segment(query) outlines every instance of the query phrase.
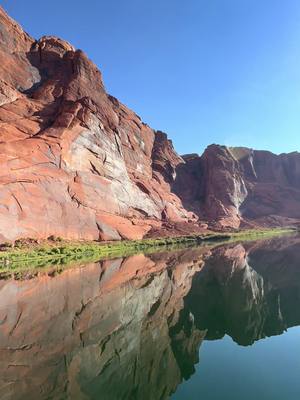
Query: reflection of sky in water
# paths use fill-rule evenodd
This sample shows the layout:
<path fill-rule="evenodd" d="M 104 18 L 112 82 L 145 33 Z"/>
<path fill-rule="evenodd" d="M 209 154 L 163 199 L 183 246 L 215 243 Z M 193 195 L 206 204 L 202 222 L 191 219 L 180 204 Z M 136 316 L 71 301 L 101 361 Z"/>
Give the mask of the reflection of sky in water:
<path fill-rule="evenodd" d="M 196 372 L 187 382 L 183 382 L 178 388 L 171 400 L 248 400 L 252 399 L 263 400 L 295 400 L 300 398 L 300 359 L 299 355 L 300 343 L 300 327 L 290 329 L 282 335 L 260 340 L 251 346 L 243 347 L 234 343 L 230 337 L 226 336 L 221 340 L 213 341 L 204 341 L 200 349 L 200 362 L 196 367 Z"/>

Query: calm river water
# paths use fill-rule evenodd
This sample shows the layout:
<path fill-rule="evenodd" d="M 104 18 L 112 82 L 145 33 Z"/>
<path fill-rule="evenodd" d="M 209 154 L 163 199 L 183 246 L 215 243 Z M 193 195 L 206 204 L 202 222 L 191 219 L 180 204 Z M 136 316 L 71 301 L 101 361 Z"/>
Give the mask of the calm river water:
<path fill-rule="evenodd" d="M 75 266 L 58 271 L 56 267 L 20 278 L 12 276 L 0 280 L 0 400 L 88 399 L 113 400 L 242 400 L 299 400 L 300 393 L 300 236 L 287 236 L 279 238 L 241 243 L 167 251 L 146 255 L 141 254 L 128 257 Z"/>

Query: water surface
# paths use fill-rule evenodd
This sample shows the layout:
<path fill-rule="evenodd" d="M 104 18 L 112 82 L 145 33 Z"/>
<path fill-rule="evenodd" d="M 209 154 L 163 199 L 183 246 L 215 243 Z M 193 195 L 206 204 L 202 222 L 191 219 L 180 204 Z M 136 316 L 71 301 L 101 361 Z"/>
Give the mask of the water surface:
<path fill-rule="evenodd" d="M 297 400 L 300 395 L 300 360 L 299 356 L 300 326 L 300 239 L 297 235 L 254 242 L 220 245 L 214 248 L 202 247 L 163 252 L 147 255 L 142 254 L 78 266 L 57 273 L 55 269 L 22 280 L 11 278 L 0 281 L 0 398 L 9 400 L 54 399 L 155 400 L 203 399 L 208 400 L 226 399 Z"/>

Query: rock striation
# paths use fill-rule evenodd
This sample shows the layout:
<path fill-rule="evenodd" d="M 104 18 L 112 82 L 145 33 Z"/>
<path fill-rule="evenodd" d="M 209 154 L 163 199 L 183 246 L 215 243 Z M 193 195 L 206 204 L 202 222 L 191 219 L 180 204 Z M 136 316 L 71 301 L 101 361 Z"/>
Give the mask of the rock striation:
<path fill-rule="evenodd" d="M 266 226 L 285 226 L 298 224 L 300 219 L 300 153 L 296 152 L 288 154 L 276 155 L 270 152 L 254 150 L 248 148 L 236 147 L 235 148 L 217 145 L 210 145 L 201 156 L 194 155 L 185 158 L 185 163 L 178 166 L 177 182 L 175 182 L 174 191 L 182 200 L 185 207 L 195 213 L 211 225 L 220 228 L 232 228 Z"/>
<path fill-rule="evenodd" d="M 141 238 L 154 226 L 160 226 L 162 219 L 177 221 L 191 219 L 191 213 L 185 210 L 180 200 L 170 189 L 169 176 L 181 160 L 174 150 L 170 141 L 162 140 L 165 136 L 152 130 L 134 113 L 105 91 L 100 72 L 81 50 L 75 50 L 69 43 L 54 37 L 43 37 L 37 41 L 33 40 L 0 9 L 1 34 L 0 39 L 1 70 L 0 75 L 0 99 L 1 103 L 0 118 L 0 172 L 0 236 L 7 241 L 22 237 L 46 237 L 52 234 L 72 239 L 125 239 Z"/>
<path fill-rule="evenodd" d="M 100 72 L 81 50 L 58 38 L 49 36 L 34 40 L 0 8 L 0 237 L 0 241 L 14 240 L 22 237 L 43 238 L 54 235 L 70 239 L 111 240 L 142 238 L 147 235 L 178 234 L 201 231 L 206 227 L 205 223 L 223 228 L 249 225 L 284 225 L 293 223 L 300 219 L 300 155 L 296 153 L 278 156 L 265 152 L 257 152 L 247 149 L 231 149 L 220 146 L 210 146 L 201 157 L 194 155 L 180 157 L 174 149 L 172 143 L 163 132 L 153 130 L 134 113 L 112 96 L 106 93 Z"/>

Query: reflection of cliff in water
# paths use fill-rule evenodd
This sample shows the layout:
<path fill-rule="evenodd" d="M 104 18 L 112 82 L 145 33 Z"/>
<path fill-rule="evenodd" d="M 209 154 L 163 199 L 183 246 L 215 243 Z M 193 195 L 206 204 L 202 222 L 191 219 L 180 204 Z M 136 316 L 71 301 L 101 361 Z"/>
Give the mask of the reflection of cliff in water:
<path fill-rule="evenodd" d="M 134 400 L 167 399 L 184 378 L 188 378 L 194 371 L 194 366 L 198 361 L 199 348 L 203 339 L 215 339 L 227 334 L 240 344 L 250 344 L 262 337 L 281 333 L 287 327 L 300 324 L 299 306 L 300 302 L 300 240 L 295 237 L 245 245 L 229 245 L 212 250 L 199 248 L 146 256 L 140 255 L 127 258 L 100 262 L 66 271 L 56 276 L 43 275 L 30 280 L 18 281 L 12 279 L 0 282 L 0 398 L 9 400 L 28 399 L 73 399 Z"/>
<path fill-rule="evenodd" d="M 191 290 L 185 300 L 185 308 L 194 315 L 195 324 L 198 329 L 207 329 L 206 339 L 217 339 L 222 337 L 226 334 L 230 336 L 240 345 L 249 345 L 262 338 L 280 334 L 289 327 L 300 325 L 300 239 L 287 237 L 243 246 L 239 245 L 216 249 L 206 263 L 204 268 L 194 277 Z"/>
<path fill-rule="evenodd" d="M 169 330 L 178 320 L 179 311 L 183 308 L 183 299 L 190 289 L 192 278 L 202 266 L 202 253 L 206 251 L 199 249 L 147 256 L 142 255 L 90 264 L 82 268 L 71 269 L 55 276 L 46 275 L 23 281 L 9 280 L 0 282 L 0 398 L 12 400 L 53 399 L 102 399 L 116 400 L 129 399 L 166 399 L 182 380 L 181 370 L 173 353 Z M 197 363 L 198 349 L 203 336 L 200 332 L 194 332 L 187 338 L 179 331 L 176 340 L 181 342 L 188 357 Z"/>

